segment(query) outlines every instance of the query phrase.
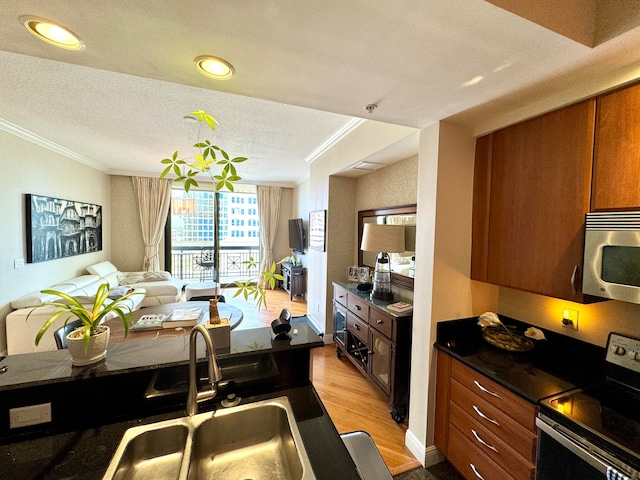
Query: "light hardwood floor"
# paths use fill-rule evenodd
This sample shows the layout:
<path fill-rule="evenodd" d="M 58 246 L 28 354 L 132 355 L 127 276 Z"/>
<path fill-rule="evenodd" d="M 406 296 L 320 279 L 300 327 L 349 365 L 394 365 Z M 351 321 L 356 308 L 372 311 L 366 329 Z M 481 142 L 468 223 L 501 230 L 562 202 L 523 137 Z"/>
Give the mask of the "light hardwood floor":
<path fill-rule="evenodd" d="M 333 344 L 313 350 L 313 367 L 312 382 L 328 412 L 339 433 L 344 433 L 361 430 L 370 434 L 393 476 L 420 466 L 420 464 L 405 446 L 406 423 L 398 424 L 392 419 L 389 413 L 390 407 L 382 395 L 358 371 L 346 358 L 338 359 Z M 288 308 L 294 316 L 305 315 L 307 310 L 306 301 L 299 299 L 291 300 L 285 290 L 277 289 L 267 293 L 267 309 L 259 311 L 251 301 L 247 302 L 241 297 L 233 298 L 234 289 L 226 289 L 224 293 L 226 302 L 237 306 L 243 310 L 244 318 L 240 326 L 241 329 L 269 326 L 272 320 L 278 317 L 282 308 Z"/>

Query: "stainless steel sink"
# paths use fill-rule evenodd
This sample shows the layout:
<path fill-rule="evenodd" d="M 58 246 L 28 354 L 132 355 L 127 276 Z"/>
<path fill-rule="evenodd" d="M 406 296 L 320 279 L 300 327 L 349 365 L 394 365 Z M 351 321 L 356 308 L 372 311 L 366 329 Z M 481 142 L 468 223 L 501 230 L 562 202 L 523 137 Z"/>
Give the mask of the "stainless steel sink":
<path fill-rule="evenodd" d="M 275 360 L 272 355 L 263 354 L 256 356 L 224 358 L 218 360 L 223 380 L 218 386 L 221 393 L 226 392 L 228 384 L 232 384 L 230 393 L 240 393 L 262 387 L 276 385 L 278 378 L 278 370 Z M 155 373 L 146 391 L 145 398 L 149 399 L 163 397 L 171 395 L 186 395 L 188 387 L 188 365 L 160 370 Z M 207 381 L 204 365 L 198 365 L 199 369 L 198 381 L 199 385 L 205 385 Z"/>
<path fill-rule="evenodd" d="M 215 479 L 246 480 L 306 480 L 315 478 L 297 427 L 290 404 L 285 396 L 272 399 L 195 415 L 132 428 L 126 432 L 103 478 L 111 480 L 181 479 L 186 480 Z"/>

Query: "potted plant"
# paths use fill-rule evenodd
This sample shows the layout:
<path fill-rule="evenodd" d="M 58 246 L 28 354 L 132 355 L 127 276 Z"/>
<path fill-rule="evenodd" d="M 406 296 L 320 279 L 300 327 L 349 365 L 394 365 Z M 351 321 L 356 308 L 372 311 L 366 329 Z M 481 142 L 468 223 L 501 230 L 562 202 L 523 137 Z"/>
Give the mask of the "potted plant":
<path fill-rule="evenodd" d="M 239 157 L 231 158 L 227 152 L 207 139 L 201 139 L 203 125 L 207 126 L 211 131 L 215 131 L 215 126 L 220 124 L 216 119 L 202 110 L 197 110 L 190 113 L 196 118 L 199 125 L 197 141 L 193 146 L 196 150 L 191 162 L 180 156 L 177 150 L 171 156 L 160 161 L 166 166 L 159 177 L 163 178 L 170 173 L 174 173 L 176 177 L 175 181 L 183 184 L 184 191 L 188 193 L 191 187 L 198 187 L 199 185 L 196 179 L 200 174 L 207 174 L 216 192 L 225 189 L 234 192 L 234 184 L 240 180 L 235 164 L 244 163 L 248 157 Z M 266 294 L 264 284 L 274 289 L 276 280 L 284 280 L 283 276 L 276 273 L 276 264 L 274 261 L 268 271 L 260 272 L 261 280 L 250 279 L 245 282 L 235 281 L 238 290 L 234 296 L 243 295 L 245 299 L 253 298 L 259 310 L 264 304 L 266 308 Z M 252 257 L 244 262 L 250 269 L 258 266 Z"/>
<path fill-rule="evenodd" d="M 72 364 L 77 366 L 86 365 L 100 361 L 105 355 L 110 333 L 109 327 L 101 324 L 109 314 L 115 315 L 122 321 L 126 336 L 133 319 L 131 307 L 123 302 L 134 295 L 143 293 L 130 289 L 124 294 L 114 299 L 109 302 L 110 285 L 106 283 L 99 286 L 91 307 L 86 307 L 77 299 L 63 292 L 55 290 L 42 290 L 42 293 L 55 295 L 61 297 L 59 301 L 46 302 L 30 311 L 27 318 L 37 309 L 46 306 L 54 306 L 56 310 L 40 329 L 36 335 L 35 344 L 37 346 L 45 333 L 61 316 L 66 315 L 65 326 L 75 318 L 83 324 L 71 332 L 66 337 L 68 349 L 72 357 Z"/>

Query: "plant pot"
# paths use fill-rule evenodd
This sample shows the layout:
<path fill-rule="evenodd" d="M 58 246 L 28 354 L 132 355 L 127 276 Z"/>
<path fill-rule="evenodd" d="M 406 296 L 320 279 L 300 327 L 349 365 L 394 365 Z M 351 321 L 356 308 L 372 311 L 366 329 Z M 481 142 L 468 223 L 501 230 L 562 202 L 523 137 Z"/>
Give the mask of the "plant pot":
<path fill-rule="evenodd" d="M 86 366 L 100 361 L 106 357 L 106 350 L 110 335 L 110 330 L 108 326 L 101 325 L 97 327 L 96 332 L 90 338 L 87 350 L 85 352 L 84 335 L 84 327 L 77 328 L 66 336 L 69 353 L 71 354 L 73 366 Z"/>

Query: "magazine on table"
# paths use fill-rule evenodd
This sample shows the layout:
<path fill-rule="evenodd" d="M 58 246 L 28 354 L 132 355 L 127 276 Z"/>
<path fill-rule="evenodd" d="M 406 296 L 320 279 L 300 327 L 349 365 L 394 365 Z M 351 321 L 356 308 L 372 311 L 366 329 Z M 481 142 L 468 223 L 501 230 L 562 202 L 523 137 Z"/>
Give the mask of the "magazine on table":
<path fill-rule="evenodd" d="M 202 308 L 184 308 L 182 309 L 175 309 L 168 318 L 163 321 L 162 326 L 164 328 L 191 327 L 196 325 L 200 319 L 203 313 Z"/>
<path fill-rule="evenodd" d="M 159 329 L 163 328 L 163 322 L 172 315 L 172 311 L 167 313 L 146 314 L 141 317 L 131 326 L 131 330 L 146 330 Z"/>

